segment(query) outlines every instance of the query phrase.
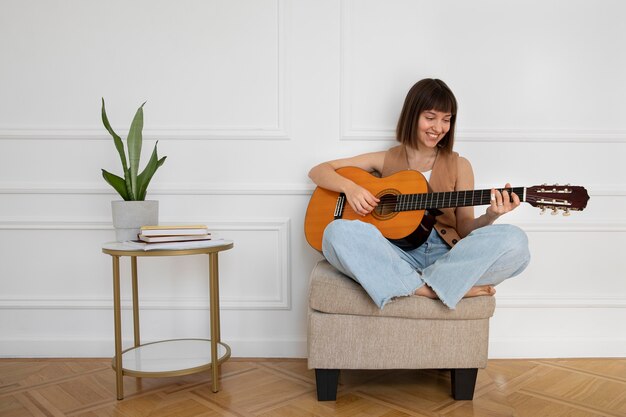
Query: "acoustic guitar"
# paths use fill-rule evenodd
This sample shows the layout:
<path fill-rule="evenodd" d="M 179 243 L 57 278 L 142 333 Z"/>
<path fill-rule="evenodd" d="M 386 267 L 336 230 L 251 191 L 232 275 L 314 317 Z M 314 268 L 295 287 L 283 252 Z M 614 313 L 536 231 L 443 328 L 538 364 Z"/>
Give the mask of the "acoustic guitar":
<path fill-rule="evenodd" d="M 444 192 L 430 192 L 428 182 L 420 172 L 411 170 L 402 171 L 387 177 L 379 178 L 366 171 L 356 167 L 346 167 L 336 170 L 340 174 L 368 190 L 380 200 L 377 207 L 365 217 L 356 213 L 347 202 L 344 194 L 317 187 L 314 191 L 305 214 L 305 235 L 308 242 L 313 248 L 321 251 L 323 234 L 327 225 L 337 219 L 360 220 L 376 226 L 386 238 L 402 247 L 418 247 L 426 240 L 436 221 L 435 217 L 442 213 L 437 209 L 491 204 L 491 189 Z M 539 186 L 506 188 L 509 193 L 513 192 L 523 201 L 541 209 L 543 214 L 546 209 L 551 209 L 554 215 L 561 209 L 564 215 L 569 215 L 571 211 L 584 210 L 589 199 L 588 191 L 583 187 L 566 185 L 543 185 Z"/>

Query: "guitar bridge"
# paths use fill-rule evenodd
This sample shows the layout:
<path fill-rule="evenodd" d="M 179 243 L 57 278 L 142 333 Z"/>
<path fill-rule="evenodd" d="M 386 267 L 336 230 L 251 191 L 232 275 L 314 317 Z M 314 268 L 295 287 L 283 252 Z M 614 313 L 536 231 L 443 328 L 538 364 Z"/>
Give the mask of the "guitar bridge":
<path fill-rule="evenodd" d="M 340 193 L 339 198 L 338 196 L 337 200 L 334 213 L 334 219 L 336 220 L 342 218 L 345 205 L 346 197 L 344 193 Z"/>

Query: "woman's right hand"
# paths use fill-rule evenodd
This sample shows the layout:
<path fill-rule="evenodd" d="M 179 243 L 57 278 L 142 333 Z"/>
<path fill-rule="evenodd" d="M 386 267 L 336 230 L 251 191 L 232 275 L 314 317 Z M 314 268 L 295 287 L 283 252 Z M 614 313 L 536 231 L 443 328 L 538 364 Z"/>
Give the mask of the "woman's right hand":
<path fill-rule="evenodd" d="M 347 200 L 349 204 L 356 213 L 362 216 L 365 216 L 374 210 L 380 200 L 372 194 L 366 189 L 353 182 L 348 186 L 347 186 L 344 192 Z"/>
<path fill-rule="evenodd" d="M 386 151 L 382 151 L 363 154 L 349 158 L 339 159 L 318 164 L 310 170 L 309 176 L 317 186 L 324 188 L 328 190 L 345 194 L 348 204 L 357 215 L 364 216 L 370 213 L 379 204 L 379 199 L 377 198 L 366 189 L 347 178 L 337 173 L 338 168 L 350 166 L 360 168 L 368 172 L 382 172 Z"/>

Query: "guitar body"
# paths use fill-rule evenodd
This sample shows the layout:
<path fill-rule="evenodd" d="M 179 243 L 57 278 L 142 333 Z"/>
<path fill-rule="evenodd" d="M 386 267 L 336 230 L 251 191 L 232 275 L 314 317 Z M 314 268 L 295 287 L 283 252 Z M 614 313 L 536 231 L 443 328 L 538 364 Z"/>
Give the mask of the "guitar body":
<path fill-rule="evenodd" d="M 393 199 L 402 194 L 414 194 L 427 193 L 429 189 L 428 183 L 421 173 L 411 170 L 402 171 L 387 177 L 379 178 L 364 170 L 354 167 L 346 167 L 336 170 L 339 174 L 353 181 L 366 189 L 381 200 L 378 207 L 366 216 L 362 216 L 354 211 L 346 201 L 343 206 L 343 210 L 339 218 L 349 220 L 360 220 L 374 225 L 387 238 L 402 247 L 417 247 L 427 238 L 435 222 L 434 218 L 424 210 L 404 211 L 398 212 L 384 209 L 385 201 Z M 335 215 L 339 200 L 343 195 L 317 186 L 313 193 L 306 212 L 305 221 L 305 235 L 308 242 L 313 248 L 321 251 L 323 234 L 327 225 L 336 219 Z"/>

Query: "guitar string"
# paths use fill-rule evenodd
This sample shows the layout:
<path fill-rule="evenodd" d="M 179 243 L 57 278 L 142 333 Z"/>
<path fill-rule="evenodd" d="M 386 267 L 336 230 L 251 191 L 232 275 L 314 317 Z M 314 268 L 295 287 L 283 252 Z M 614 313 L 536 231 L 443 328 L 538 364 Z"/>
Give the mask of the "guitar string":
<path fill-rule="evenodd" d="M 407 209 L 414 210 L 416 206 L 418 210 L 425 210 L 431 208 L 440 208 L 470 206 L 489 204 L 485 199 L 485 192 L 491 194 L 491 190 L 463 190 L 458 191 L 431 193 L 407 194 L 401 194 L 396 201 L 378 204 L 377 207 L 385 209 L 397 208 L 397 205 Z M 523 187 L 515 187 L 506 189 L 509 193 L 511 190 L 518 195 L 523 192 Z M 459 198 L 460 193 L 465 193 L 464 197 Z M 472 192 L 472 196 L 467 196 L 468 192 Z M 452 200 L 455 200 L 455 204 L 452 204 Z M 458 203 L 461 199 L 461 204 Z M 501 191 L 504 189 L 497 189 Z"/>
<path fill-rule="evenodd" d="M 458 207 L 486 205 L 490 203 L 490 189 L 482 190 L 467 190 L 444 192 L 390 195 L 394 197 L 400 197 L 393 202 L 377 204 L 376 208 L 395 212 L 426 210 L 433 208 L 451 208 Z M 527 187 L 510 187 L 512 188 L 496 189 L 499 191 L 505 190 L 516 193 L 519 197 L 522 195 Z M 348 203 L 343 210 L 343 214 L 356 213 Z M 536 198 L 532 198 L 527 195 L 524 201 L 532 203 L 536 202 Z M 489 201 L 485 197 L 485 193 L 489 193 Z M 472 192 L 471 198 L 466 194 Z M 459 198 L 461 193 L 465 193 L 463 197 Z M 452 200 L 455 200 L 455 204 L 452 204 Z M 569 187 L 576 188 L 574 185 Z M 407 196 L 409 198 L 402 198 Z"/>

